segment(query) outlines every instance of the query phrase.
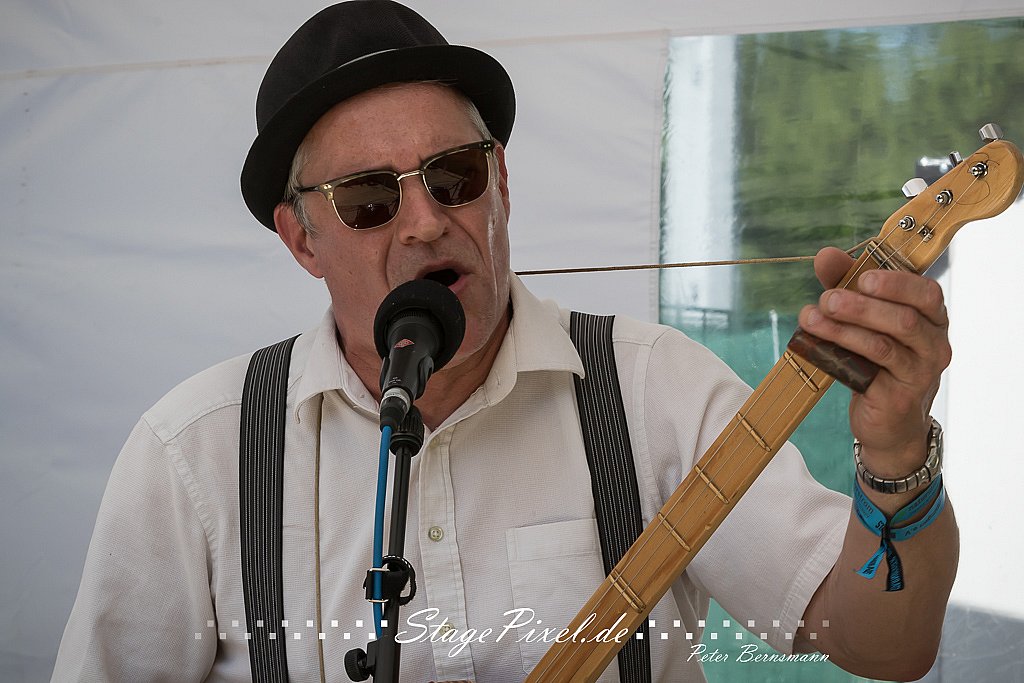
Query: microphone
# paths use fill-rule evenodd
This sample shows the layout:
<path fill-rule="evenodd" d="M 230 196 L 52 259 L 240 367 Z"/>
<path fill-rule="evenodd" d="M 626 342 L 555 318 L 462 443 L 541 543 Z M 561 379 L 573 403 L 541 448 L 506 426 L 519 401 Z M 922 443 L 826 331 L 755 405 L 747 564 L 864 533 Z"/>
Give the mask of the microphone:
<path fill-rule="evenodd" d="M 432 280 L 420 279 L 410 281 L 396 287 L 381 303 L 374 320 L 374 337 L 376 348 L 383 361 L 380 380 L 382 395 L 380 407 L 380 427 L 390 426 L 396 431 L 415 400 L 421 397 L 430 376 L 450 361 L 461 344 L 465 331 L 464 311 L 456 295 L 443 285 Z"/>

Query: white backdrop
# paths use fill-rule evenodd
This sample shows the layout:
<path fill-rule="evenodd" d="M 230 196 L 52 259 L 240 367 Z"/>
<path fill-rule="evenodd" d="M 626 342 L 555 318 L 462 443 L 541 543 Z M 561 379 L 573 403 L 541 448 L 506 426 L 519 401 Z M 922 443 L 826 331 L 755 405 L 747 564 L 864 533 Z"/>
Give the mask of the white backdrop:
<path fill-rule="evenodd" d="M 0 388 L 0 498 L 4 508 L 0 534 L 0 680 L 46 681 L 73 601 L 99 501 L 113 460 L 137 416 L 178 381 L 215 362 L 282 338 L 315 324 L 328 302 L 321 285 L 295 266 L 274 235 L 251 219 L 238 195 L 238 170 L 255 132 L 253 102 L 265 65 L 294 28 L 323 5 L 318 2 L 139 2 L 68 3 L 51 0 L 3 0 L 0 27 L 0 323 Z M 1022 14 L 1020 0 L 870 2 L 662 2 L 409 0 L 452 41 L 480 46 L 504 62 L 517 87 L 519 114 L 508 151 L 512 205 L 513 266 L 520 269 L 656 261 L 663 70 L 669 36 L 981 18 Z M 534 278 L 527 282 L 536 291 L 574 307 L 656 319 L 657 278 L 646 274 Z"/>

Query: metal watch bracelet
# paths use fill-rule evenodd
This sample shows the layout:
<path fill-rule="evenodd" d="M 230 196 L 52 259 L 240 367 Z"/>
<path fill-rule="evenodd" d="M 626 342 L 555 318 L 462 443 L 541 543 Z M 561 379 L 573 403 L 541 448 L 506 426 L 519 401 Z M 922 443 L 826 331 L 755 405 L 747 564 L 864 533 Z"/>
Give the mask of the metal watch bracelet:
<path fill-rule="evenodd" d="M 909 475 L 898 479 L 889 479 L 878 477 L 867 470 L 861 459 L 861 443 L 855 438 L 853 448 L 858 477 L 871 489 L 888 494 L 894 494 L 907 492 L 928 484 L 941 473 L 943 456 L 942 427 L 935 419 L 931 418 L 927 449 L 927 456 L 923 466 Z"/>

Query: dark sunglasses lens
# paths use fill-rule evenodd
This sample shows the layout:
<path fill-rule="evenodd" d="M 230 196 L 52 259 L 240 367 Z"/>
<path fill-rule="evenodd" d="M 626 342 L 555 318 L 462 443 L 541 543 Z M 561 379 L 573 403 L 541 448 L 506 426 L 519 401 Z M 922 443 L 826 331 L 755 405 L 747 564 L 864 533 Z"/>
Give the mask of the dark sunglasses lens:
<path fill-rule="evenodd" d="M 489 178 L 489 167 L 486 149 L 470 149 L 451 153 L 434 160 L 424 170 L 424 179 L 431 194 L 438 203 L 452 207 L 468 203 L 480 197 L 486 189 Z"/>
<path fill-rule="evenodd" d="M 333 192 L 335 205 L 339 216 L 346 225 L 354 229 L 368 229 L 378 227 L 393 219 L 400 204 L 400 191 L 397 179 L 392 175 L 384 173 L 361 176 L 347 181 L 335 187 Z"/>

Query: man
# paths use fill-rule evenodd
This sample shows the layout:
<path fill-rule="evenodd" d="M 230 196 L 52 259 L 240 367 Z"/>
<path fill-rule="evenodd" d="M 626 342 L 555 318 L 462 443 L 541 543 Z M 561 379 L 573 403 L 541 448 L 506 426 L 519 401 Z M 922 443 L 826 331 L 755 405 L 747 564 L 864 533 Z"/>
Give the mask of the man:
<path fill-rule="evenodd" d="M 501 66 L 479 51 L 449 45 L 423 18 L 392 2 L 366 0 L 329 7 L 302 26 L 274 58 L 256 102 L 259 130 L 242 175 L 243 196 L 256 217 L 279 235 L 300 265 L 327 284 L 333 305 L 320 326 L 298 339 L 292 358 L 288 393 L 282 541 L 288 670 L 292 680 L 345 680 L 343 655 L 366 642 L 372 623 L 361 585 L 370 560 L 377 422 L 380 362 L 372 338 L 373 316 L 388 291 L 413 278 L 435 279 L 449 286 L 466 309 L 467 335 L 453 360 L 433 377 L 418 404 L 427 427 L 426 443 L 413 464 L 406 555 L 416 569 L 419 591 L 403 611 L 402 676 L 409 680 L 520 681 L 549 647 L 537 634 L 566 624 L 603 578 L 590 480 L 572 389 L 583 364 L 566 334 L 568 313 L 535 299 L 509 271 L 508 221 L 511 205 L 505 157 L 514 111 L 511 83 Z M 60 650 L 53 680 L 249 680 L 248 642 L 261 625 L 246 624 L 240 577 L 238 424 L 247 357 L 220 364 L 179 386 L 143 416 L 118 459 L 103 501 L 80 590 Z M 839 665 L 868 677 L 909 679 L 925 674 L 934 658 L 957 555 L 957 532 L 949 504 L 927 529 L 898 544 L 907 588 L 893 593 L 855 573 L 880 543 L 851 513 L 850 500 L 812 482 L 796 450 L 786 445 L 650 616 L 659 624 L 681 623 L 667 644 L 651 644 L 654 680 L 703 680 L 684 633 L 698 634 L 711 595 L 781 651 L 819 649 Z M 941 293 L 933 281 L 899 272 L 878 272 L 861 279 L 862 294 L 830 289 L 800 315 L 803 328 L 877 362 L 883 368 L 870 388 L 851 402 L 850 418 L 864 468 L 879 479 L 896 480 L 920 469 L 928 452 L 930 404 L 950 353 Z M 645 519 L 650 519 L 750 393 L 712 354 L 668 328 L 617 319 L 615 349 Z M 814 262 L 821 280 L 834 284 L 851 263 L 843 253 L 827 249 Z M 921 494 L 921 488 L 890 495 L 864 487 L 866 494 L 888 517 Z M 463 185 L 441 188 L 436 177 L 454 171 Z M 617 680 L 613 665 L 601 680 Z"/>

